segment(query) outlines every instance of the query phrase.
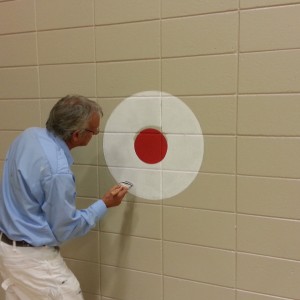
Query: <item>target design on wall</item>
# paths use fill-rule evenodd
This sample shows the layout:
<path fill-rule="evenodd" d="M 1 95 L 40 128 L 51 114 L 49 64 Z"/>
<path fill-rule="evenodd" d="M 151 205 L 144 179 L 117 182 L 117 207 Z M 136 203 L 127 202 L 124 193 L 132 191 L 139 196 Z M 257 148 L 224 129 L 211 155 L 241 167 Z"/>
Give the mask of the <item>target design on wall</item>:
<path fill-rule="evenodd" d="M 201 128 L 197 119 L 189 107 L 180 99 L 170 94 L 157 91 L 148 91 L 135 94 L 123 100 L 112 112 L 105 126 L 103 141 L 103 149 L 106 162 L 110 172 L 117 182 L 126 180 L 135 184 L 129 192 L 135 196 L 150 200 L 159 200 L 173 197 L 187 188 L 197 176 L 202 163 L 204 151 L 204 142 Z"/>

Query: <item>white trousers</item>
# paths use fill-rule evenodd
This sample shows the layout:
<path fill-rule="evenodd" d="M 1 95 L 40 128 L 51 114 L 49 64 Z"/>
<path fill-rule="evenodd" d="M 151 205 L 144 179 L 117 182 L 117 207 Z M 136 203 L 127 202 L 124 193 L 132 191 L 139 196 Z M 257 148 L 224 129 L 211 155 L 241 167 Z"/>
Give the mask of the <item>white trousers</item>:
<path fill-rule="evenodd" d="M 83 300 L 83 298 L 78 280 L 66 265 L 58 250 L 51 247 L 20 247 L 12 246 L 0 241 L 0 272 L 3 280 L 2 287 L 5 290 L 6 300 Z"/>

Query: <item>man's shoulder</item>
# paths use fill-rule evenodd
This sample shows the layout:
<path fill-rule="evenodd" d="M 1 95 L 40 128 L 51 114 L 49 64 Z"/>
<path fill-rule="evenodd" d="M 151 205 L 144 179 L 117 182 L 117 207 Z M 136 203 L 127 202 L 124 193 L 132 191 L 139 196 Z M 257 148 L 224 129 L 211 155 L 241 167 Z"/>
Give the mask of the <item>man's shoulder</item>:
<path fill-rule="evenodd" d="M 26 129 L 16 137 L 16 138 L 13 142 L 10 148 L 13 149 L 17 149 L 22 150 L 21 153 L 26 149 L 29 149 L 28 151 L 32 151 L 30 149 L 34 149 L 37 147 L 38 143 L 38 132 L 42 131 L 42 128 L 36 128 L 32 127 Z"/>
<path fill-rule="evenodd" d="M 68 168 L 68 164 L 64 158 L 64 154 L 60 145 L 57 141 L 54 135 L 45 128 L 32 127 L 25 130 L 20 137 L 21 141 L 20 141 L 24 146 L 25 151 L 30 151 L 32 154 L 32 159 L 38 161 L 43 162 L 47 161 L 47 165 L 51 168 L 51 173 L 59 173 L 61 168 L 63 169 Z"/>
<path fill-rule="evenodd" d="M 46 129 L 40 128 L 34 128 L 33 131 L 36 135 L 44 156 L 47 160 L 51 168 L 53 174 L 65 173 L 69 173 L 69 166 L 67 158 L 63 148 L 63 142 L 57 137 Z"/>
<path fill-rule="evenodd" d="M 19 135 L 19 139 L 33 139 L 38 140 L 39 137 L 46 136 L 46 130 L 44 128 L 36 127 L 31 127 L 26 129 Z"/>
<path fill-rule="evenodd" d="M 37 127 L 30 127 L 26 129 L 23 132 L 24 135 L 29 134 L 38 134 L 42 132 L 45 132 L 45 128 Z"/>

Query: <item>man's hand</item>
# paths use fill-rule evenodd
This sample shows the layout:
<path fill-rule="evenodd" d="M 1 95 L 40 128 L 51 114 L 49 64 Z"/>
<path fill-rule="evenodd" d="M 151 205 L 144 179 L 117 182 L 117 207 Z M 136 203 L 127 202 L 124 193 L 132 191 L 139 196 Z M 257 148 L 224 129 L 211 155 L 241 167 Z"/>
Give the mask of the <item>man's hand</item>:
<path fill-rule="evenodd" d="M 117 206 L 122 202 L 122 200 L 127 192 L 129 190 L 125 187 L 120 185 L 115 185 L 117 186 L 114 186 L 107 192 L 105 194 L 102 198 L 103 201 L 108 208 L 110 207 Z"/>

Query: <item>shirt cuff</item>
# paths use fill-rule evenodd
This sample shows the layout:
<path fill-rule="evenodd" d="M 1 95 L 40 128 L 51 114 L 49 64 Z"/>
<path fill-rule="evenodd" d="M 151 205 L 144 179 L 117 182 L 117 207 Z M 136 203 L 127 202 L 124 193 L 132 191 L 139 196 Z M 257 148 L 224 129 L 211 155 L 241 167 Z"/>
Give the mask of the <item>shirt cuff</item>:
<path fill-rule="evenodd" d="M 91 205 L 96 214 L 97 218 L 97 221 L 101 219 L 104 216 L 108 209 L 105 204 L 103 200 L 101 199 L 100 199 Z"/>

